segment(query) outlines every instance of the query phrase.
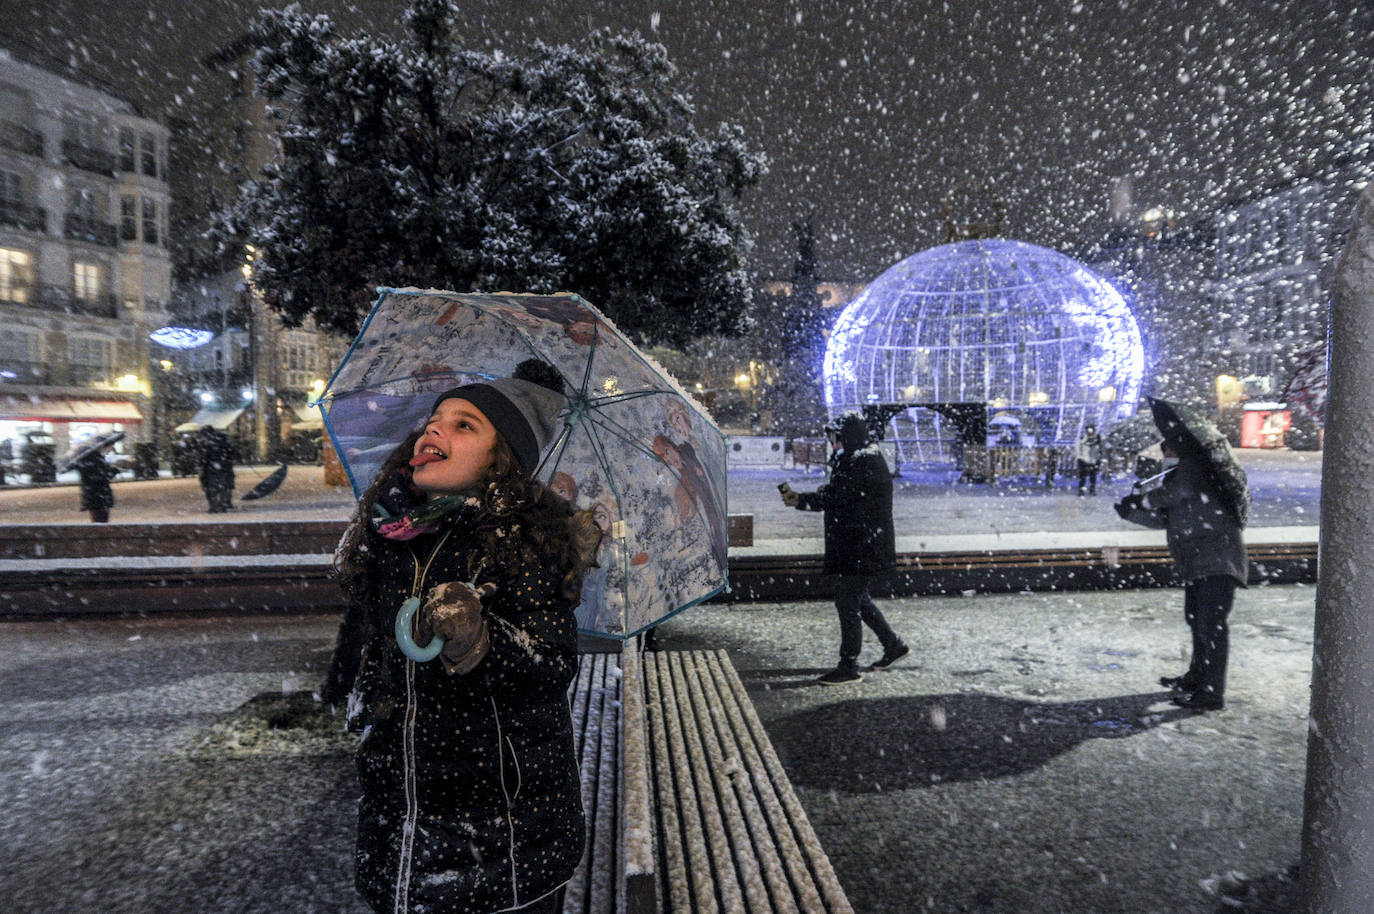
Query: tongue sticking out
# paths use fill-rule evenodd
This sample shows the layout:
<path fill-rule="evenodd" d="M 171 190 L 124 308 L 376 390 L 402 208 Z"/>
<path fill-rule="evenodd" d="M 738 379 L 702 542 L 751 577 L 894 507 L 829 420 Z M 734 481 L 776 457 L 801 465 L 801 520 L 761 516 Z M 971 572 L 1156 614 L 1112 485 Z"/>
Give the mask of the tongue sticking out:
<path fill-rule="evenodd" d="M 424 465 L 444 459 L 436 453 L 426 452 L 414 456 L 410 459 L 409 464 L 412 468 L 417 468 Z"/>

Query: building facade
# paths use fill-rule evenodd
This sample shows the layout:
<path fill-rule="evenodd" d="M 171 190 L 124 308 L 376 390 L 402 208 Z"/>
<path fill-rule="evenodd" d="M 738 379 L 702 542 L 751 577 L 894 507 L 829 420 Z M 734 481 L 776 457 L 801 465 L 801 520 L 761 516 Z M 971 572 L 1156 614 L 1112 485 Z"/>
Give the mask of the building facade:
<path fill-rule="evenodd" d="M 164 324 L 171 295 L 171 260 L 166 239 L 170 194 L 167 171 L 168 130 L 116 95 L 0 46 L 0 451 L 13 454 L 31 440 L 48 439 L 59 456 L 80 439 L 99 432 L 124 431 L 130 443 L 154 439 L 148 333 Z"/>

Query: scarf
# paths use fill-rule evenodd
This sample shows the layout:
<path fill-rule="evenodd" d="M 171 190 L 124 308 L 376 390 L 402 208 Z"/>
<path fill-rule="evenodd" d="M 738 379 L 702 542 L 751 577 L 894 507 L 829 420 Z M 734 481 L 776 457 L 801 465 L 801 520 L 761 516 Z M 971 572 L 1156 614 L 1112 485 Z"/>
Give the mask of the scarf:
<path fill-rule="evenodd" d="M 462 514 L 474 511 L 479 505 L 477 498 L 467 494 L 454 494 L 427 501 L 400 514 L 393 514 L 380 504 L 375 505 L 373 521 L 377 530 L 383 537 L 398 541 L 404 541 L 438 530 L 443 523 Z"/>

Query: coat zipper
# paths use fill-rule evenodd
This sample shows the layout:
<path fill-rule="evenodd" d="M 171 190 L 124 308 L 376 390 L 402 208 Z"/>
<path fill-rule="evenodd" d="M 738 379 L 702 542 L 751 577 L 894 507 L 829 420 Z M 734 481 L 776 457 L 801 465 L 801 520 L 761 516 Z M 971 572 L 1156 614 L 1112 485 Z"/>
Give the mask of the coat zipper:
<path fill-rule="evenodd" d="M 407 657 L 405 661 L 406 699 L 402 739 L 402 765 L 406 812 L 402 828 L 402 840 L 398 862 L 393 907 L 394 914 L 405 914 L 409 909 L 408 899 L 412 866 L 413 847 L 418 817 L 418 804 L 416 780 L 414 738 L 417 709 L 414 685 L 415 662 Z M 411 596 L 420 597 L 429 567 L 452 531 L 451 526 L 432 549 L 422 568 L 412 544 L 409 549 L 414 565 Z"/>

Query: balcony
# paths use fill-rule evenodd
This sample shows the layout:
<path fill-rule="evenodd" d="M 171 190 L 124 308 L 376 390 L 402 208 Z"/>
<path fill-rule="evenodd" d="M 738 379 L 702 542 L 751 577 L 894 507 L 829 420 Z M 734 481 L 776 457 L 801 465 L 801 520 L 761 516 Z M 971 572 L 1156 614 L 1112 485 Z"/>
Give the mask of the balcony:
<path fill-rule="evenodd" d="M 105 387 L 112 386 L 111 381 L 114 373 L 108 365 L 91 365 L 72 362 L 68 365 L 64 381 L 65 385 L 81 387 Z"/>
<path fill-rule="evenodd" d="M 0 386 L 11 384 L 27 384 L 46 385 L 54 383 L 53 374 L 49 365 L 45 363 L 24 361 L 0 360 Z"/>
<path fill-rule="evenodd" d="M 0 147 L 36 157 L 42 158 L 44 153 L 44 142 L 43 135 L 37 131 L 30 129 L 21 124 L 9 121 L 0 121 Z"/>
<path fill-rule="evenodd" d="M 51 312 L 63 312 L 109 318 L 118 318 L 118 302 L 114 294 L 104 293 L 92 297 L 77 298 L 70 289 L 51 285 L 37 285 L 30 283 L 12 283 L 6 291 L 0 291 L 0 304 L 14 305 Z"/>
<path fill-rule="evenodd" d="M 115 176 L 116 156 L 103 149 L 86 146 L 71 140 L 64 140 L 62 145 L 63 155 L 67 162 L 78 168 L 111 177 Z"/>
<path fill-rule="evenodd" d="M 16 229 L 42 234 L 47 231 L 47 213 L 44 208 L 13 200 L 0 200 L 0 227 Z"/>
<path fill-rule="evenodd" d="M 113 248 L 117 246 L 117 229 L 114 224 L 90 218 L 74 213 L 67 213 L 64 222 L 64 237 L 72 240 L 83 241 Z"/>

